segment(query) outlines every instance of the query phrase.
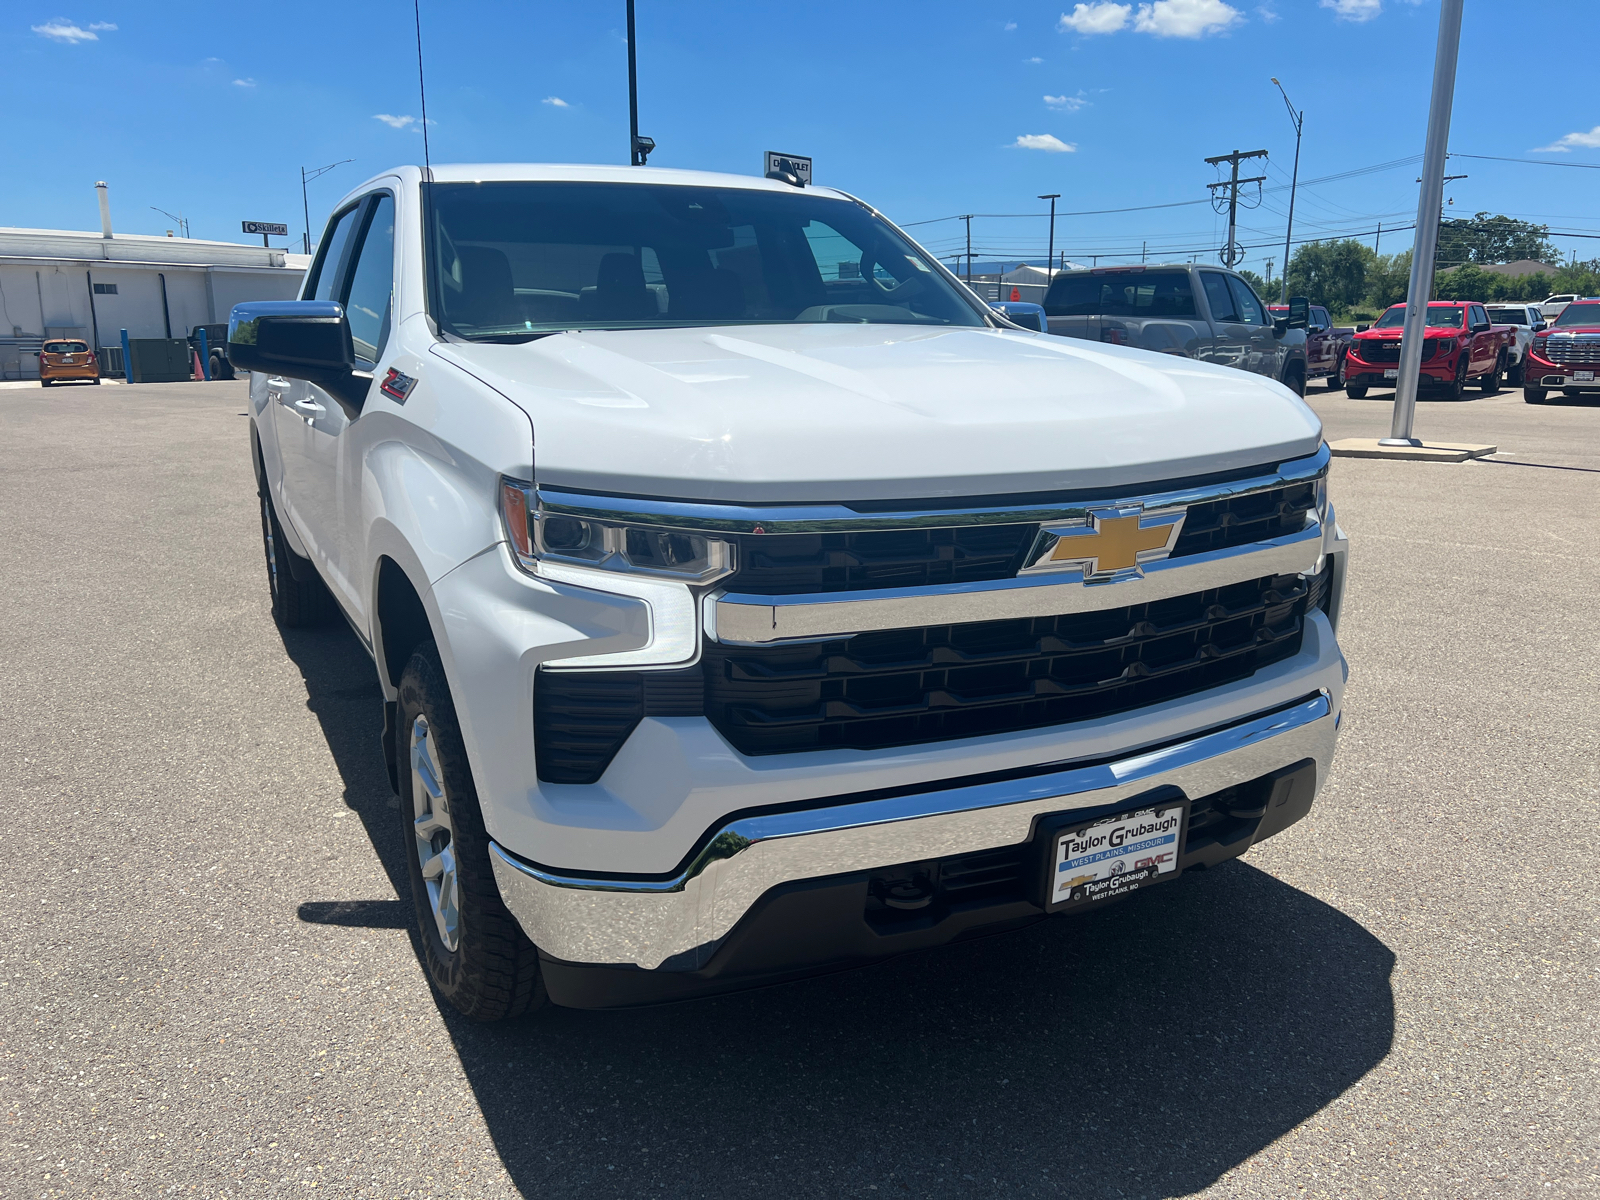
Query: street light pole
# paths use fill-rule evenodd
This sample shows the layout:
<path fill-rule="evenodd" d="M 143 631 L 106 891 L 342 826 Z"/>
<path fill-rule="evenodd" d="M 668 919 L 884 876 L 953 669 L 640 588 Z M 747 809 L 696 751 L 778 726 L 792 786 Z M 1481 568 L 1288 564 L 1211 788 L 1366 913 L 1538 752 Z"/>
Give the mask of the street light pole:
<path fill-rule="evenodd" d="M 1380 445 L 1418 446 L 1422 443 L 1412 436 L 1428 303 L 1432 291 L 1434 262 L 1437 246 L 1464 0 L 1442 0 L 1440 21 L 1414 243 L 1390 437 L 1380 440 Z"/>
<path fill-rule="evenodd" d="M 1050 200 L 1049 248 L 1046 261 L 1047 289 L 1050 280 L 1054 256 L 1053 241 L 1054 237 L 1055 201 L 1060 198 L 1060 194 L 1047 194 L 1037 197 Z"/>
<path fill-rule="evenodd" d="M 1284 269 L 1280 294 L 1280 304 L 1286 304 L 1288 295 L 1287 282 L 1287 273 L 1289 268 L 1295 195 L 1297 185 L 1298 163 L 1303 125 L 1304 109 L 1297 113 L 1278 79 L 1273 77 L 1271 81 L 1278 87 L 1287 107 L 1296 131 L 1296 144 L 1285 243 L 1285 252 L 1283 260 Z"/>
<path fill-rule="evenodd" d="M 630 165 L 645 166 L 648 155 L 656 148 L 653 139 L 639 136 L 638 122 L 634 0 L 626 0 L 626 34 L 628 53 L 628 70 L 630 121 Z"/>
<path fill-rule="evenodd" d="M 308 181 L 314 180 L 338 166 L 355 161 L 352 159 L 347 159 L 309 171 L 302 166 L 300 170 L 302 181 L 303 210 L 305 221 L 305 229 L 303 235 L 303 252 L 310 255 L 309 232 L 309 214 L 307 185 Z"/>

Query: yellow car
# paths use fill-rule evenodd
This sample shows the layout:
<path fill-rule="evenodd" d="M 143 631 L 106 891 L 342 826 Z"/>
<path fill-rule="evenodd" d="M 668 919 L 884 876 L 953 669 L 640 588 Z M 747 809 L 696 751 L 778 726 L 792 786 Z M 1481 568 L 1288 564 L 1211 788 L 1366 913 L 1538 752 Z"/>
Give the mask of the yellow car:
<path fill-rule="evenodd" d="M 60 382 L 77 380 L 100 384 L 100 374 L 98 360 L 85 342 L 76 340 L 50 340 L 43 343 L 39 357 L 41 386 L 48 387 Z"/>

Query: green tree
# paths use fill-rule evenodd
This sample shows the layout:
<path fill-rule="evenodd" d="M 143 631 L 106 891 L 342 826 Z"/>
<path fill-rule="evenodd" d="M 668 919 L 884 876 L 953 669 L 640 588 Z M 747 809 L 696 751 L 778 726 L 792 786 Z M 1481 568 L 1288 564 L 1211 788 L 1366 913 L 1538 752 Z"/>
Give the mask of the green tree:
<path fill-rule="evenodd" d="M 1469 218 L 1447 219 L 1441 222 L 1435 259 L 1436 270 L 1467 263 L 1494 264 L 1526 259 L 1544 262 L 1556 259 L 1558 255 L 1548 236 L 1548 226 L 1514 219 L 1507 216 L 1480 212 Z"/>
<path fill-rule="evenodd" d="M 1408 289 L 1412 255 L 1410 250 L 1398 254 L 1383 256 L 1375 256 L 1376 260 L 1367 273 L 1367 290 L 1364 298 L 1369 306 L 1380 310 L 1405 300 Z"/>
<path fill-rule="evenodd" d="M 1353 240 L 1303 244 L 1292 256 L 1287 273 L 1289 295 L 1304 295 L 1314 302 L 1342 312 L 1359 303 L 1368 293 L 1367 275 L 1377 260 L 1376 254 L 1363 243 Z"/>
<path fill-rule="evenodd" d="M 1238 274 L 1246 280 L 1259 296 L 1268 304 L 1277 304 L 1277 297 L 1275 292 L 1269 293 L 1268 285 L 1261 276 L 1252 271 L 1245 269 L 1239 269 Z"/>

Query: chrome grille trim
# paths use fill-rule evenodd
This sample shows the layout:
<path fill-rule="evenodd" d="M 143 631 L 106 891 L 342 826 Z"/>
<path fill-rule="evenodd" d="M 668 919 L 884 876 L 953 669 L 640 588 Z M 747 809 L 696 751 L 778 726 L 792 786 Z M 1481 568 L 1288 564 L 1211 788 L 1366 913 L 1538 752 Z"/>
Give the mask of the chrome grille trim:
<path fill-rule="evenodd" d="M 1244 479 L 1143 494 L 1114 494 L 1050 505 L 983 506 L 881 513 L 865 512 L 842 505 L 783 505 L 747 506 L 601 496 L 544 488 L 536 490 L 542 513 L 718 534 L 798 533 L 919 528 L 981 524 L 1081 521 L 1091 509 L 1139 505 L 1149 512 L 1222 500 L 1317 479 L 1327 472 L 1331 454 L 1325 442 L 1313 454 L 1283 463 L 1277 469 Z"/>

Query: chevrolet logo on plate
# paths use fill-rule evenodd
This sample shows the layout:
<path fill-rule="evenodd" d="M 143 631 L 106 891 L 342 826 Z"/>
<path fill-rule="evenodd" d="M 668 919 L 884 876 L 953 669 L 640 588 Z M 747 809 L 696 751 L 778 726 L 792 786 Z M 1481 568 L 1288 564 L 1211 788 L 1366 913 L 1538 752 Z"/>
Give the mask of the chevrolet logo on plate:
<path fill-rule="evenodd" d="M 1083 525 L 1044 527 L 1042 550 L 1025 571 L 1029 572 L 1081 569 L 1086 582 L 1143 575 L 1142 565 L 1168 557 L 1175 544 L 1187 514 L 1182 510 L 1145 515 L 1139 505 L 1090 510 Z"/>

